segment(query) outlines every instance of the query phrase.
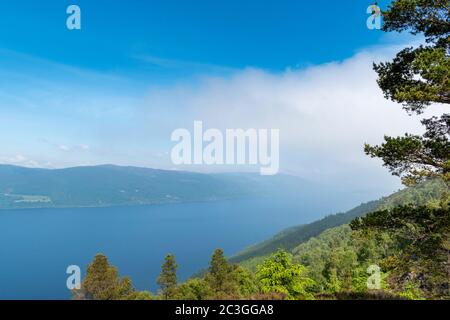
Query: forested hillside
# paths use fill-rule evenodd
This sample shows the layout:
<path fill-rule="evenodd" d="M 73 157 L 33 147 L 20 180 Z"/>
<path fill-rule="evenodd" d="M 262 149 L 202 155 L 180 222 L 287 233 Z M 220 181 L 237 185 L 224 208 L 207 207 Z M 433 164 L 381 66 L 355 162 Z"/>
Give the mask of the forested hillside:
<path fill-rule="evenodd" d="M 231 261 L 236 263 L 243 262 L 248 259 L 252 259 L 267 255 L 279 249 L 291 250 L 301 243 L 308 240 L 312 237 L 317 236 L 327 229 L 342 225 L 348 223 L 355 218 L 377 209 L 380 205 L 382 201 L 372 201 L 361 205 L 345 213 L 340 213 L 328 216 L 322 219 L 309 224 L 292 227 L 281 232 L 273 237 L 273 238 L 248 248 L 241 252 L 231 258 Z"/>
<path fill-rule="evenodd" d="M 268 254 L 272 253 L 278 249 L 282 249 L 290 251 L 299 245 L 308 240 L 319 235 L 326 230 L 335 227 L 350 223 L 354 219 L 365 215 L 370 212 L 378 210 L 393 208 L 400 205 L 424 205 L 431 202 L 438 202 L 447 189 L 445 183 L 441 180 L 432 180 L 413 187 L 406 188 L 379 200 L 369 202 L 361 205 L 344 213 L 340 213 L 326 217 L 318 221 L 305 225 L 296 226 L 283 231 L 270 239 L 254 246 L 248 248 L 229 259 L 233 262 L 240 263 L 250 267 L 255 266 L 255 263 L 260 261 Z"/>

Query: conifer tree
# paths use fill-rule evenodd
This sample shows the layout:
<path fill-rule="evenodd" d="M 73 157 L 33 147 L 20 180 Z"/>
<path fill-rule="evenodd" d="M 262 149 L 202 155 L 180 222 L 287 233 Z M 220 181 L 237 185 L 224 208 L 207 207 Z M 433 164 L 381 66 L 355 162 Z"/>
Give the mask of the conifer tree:
<path fill-rule="evenodd" d="M 382 30 L 399 32 L 408 31 L 414 35 L 422 34 L 425 38 L 426 43 L 415 48 L 411 47 L 401 50 L 392 61 L 376 64 L 373 67 L 378 74 L 378 83 L 386 98 L 399 103 L 411 114 L 420 114 L 428 107 L 433 108 L 438 104 L 448 107 L 450 103 L 450 8 L 448 0 L 394 0 L 383 14 L 385 23 Z M 450 220 L 449 201 L 448 194 L 442 199 L 438 208 L 406 206 L 373 213 L 363 218 L 355 220 L 351 225 L 353 229 L 365 231 L 372 230 L 389 232 L 401 245 L 403 250 L 392 265 L 392 276 L 397 278 L 396 283 L 404 282 L 403 289 L 416 280 L 419 287 L 424 289 L 429 297 L 446 295 L 450 296 Z M 450 114 L 445 113 L 440 116 L 422 120 L 425 130 L 423 135 L 406 134 L 401 137 L 384 137 L 385 141 L 379 146 L 365 145 L 365 152 L 372 157 L 381 158 L 388 169 L 395 175 L 400 176 L 406 185 L 415 185 L 419 182 L 433 178 L 440 178 L 450 187 Z"/>
<path fill-rule="evenodd" d="M 106 256 L 102 254 L 97 254 L 92 263 L 88 266 L 86 276 L 82 284 L 82 289 L 74 291 L 74 297 L 78 299 L 84 298 L 82 299 L 107 300 L 115 300 L 126 299 L 134 293 L 133 285 L 128 277 L 120 278 L 116 267 L 110 265 Z"/>
<path fill-rule="evenodd" d="M 429 106 L 438 104 L 448 106 L 450 102 L 450 21 L 449 16 L 450 8 L 448 0 L 395 0 L 390 5 L 387 10 L 383 12 L 384 20 L 383 30 L 401 32 L 406 30 L 413 34 L 421 34 L 425 37 L 426 45 L 421 45 L 415 48 L 411 47 L 401 50 L 392 61 L 374 64 L 374 68 L 378 75 L 378 83 L 386 98 L 402 104 L 408 112 L 420 114 Z M 426 130 L 423 136 L 407 134 L 402 137 L 385 137 L 385 142 L 380 146 L 365 145 L 365 151 L 369 156 L 381 158 L 386 166 L 394 174 L 402 177 L 405 184 L 412 185 L 431 177 L 440 177 L 450 185 L 450 114 L 445 112 L 442 116 L 421 120 Z"/>
<path fill-rule="evenodd" d="M 175 298 L 177 289 L 177 269 L 178 267 L 176 263 L 174 255 L 170 254 L 165 257 L 165 261 L 161 268 L 161 273 L 157 281 L 157 282 L 161 289 L 161 293 L 164 299 L 169 300 Z"/>

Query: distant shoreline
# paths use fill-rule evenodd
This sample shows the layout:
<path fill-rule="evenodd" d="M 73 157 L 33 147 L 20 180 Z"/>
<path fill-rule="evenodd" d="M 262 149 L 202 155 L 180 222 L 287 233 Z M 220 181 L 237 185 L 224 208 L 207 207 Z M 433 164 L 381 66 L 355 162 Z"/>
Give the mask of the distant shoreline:
<path fill-rule="evenodd" d="M 0 213 L 3 211 L 18 211 L 25 210 L 48 209 L 71 209 L 94 208 L 106 208 L 129 207 L 154 206 L 164 205 L 181 204 L 204 203 L 208 203 L 225 201 L 247 199 L 251 199 L 256 198 L 261 199 L 268 198 L 268 195 L 243 195 L 241 196 L 229 197 L 225 198 L 215 199 L 193 200 L 179 201 L 163 201 L 159 202 L 137 203 L 112 204 L 98 205 L 87 205 L 73 206 L 69 205 L 65 206 L 41 206 L 19 207 L 12 207 L 10 208 L 0 207 Z"/>

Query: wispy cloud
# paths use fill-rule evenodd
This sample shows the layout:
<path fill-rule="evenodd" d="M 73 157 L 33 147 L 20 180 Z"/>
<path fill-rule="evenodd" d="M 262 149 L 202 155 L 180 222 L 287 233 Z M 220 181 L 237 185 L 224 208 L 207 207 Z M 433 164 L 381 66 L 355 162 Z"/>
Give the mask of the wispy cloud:
<path fill-rule="evenodd" d="M 211 72 L 228 73 L 238 71 L 234 68 L 224 66 L 206 63 L 191 61 L 174 59 L 164 58 L 146 54 L 137 54 L 132 57 L 138 60 L 147 64 L 148 67 L 154 67 L 168 69 L 180 69 L 206 73 Z"/>
<path fill-rule="evenodd" d="M 58 144 L 57 146 L 56 144 L 57 149 L 64 152 L 68 152 L 83 151 L 89 151 L 90 149 L 91 148 L 87 145 L 78 145 L 70 146 L 62 144 Z"/>
<path fill-rule="evenodd" d="M 41 163 L 35 160 L 30 159 L 25 156 L 21 154 L 16 154 L 18 155 L 10 156 L 0 156 L 0 162 L 6 164 L 22 166 L 32 168 L 38 168 L 47 167 L 51 164 L 49 163 Z"/>

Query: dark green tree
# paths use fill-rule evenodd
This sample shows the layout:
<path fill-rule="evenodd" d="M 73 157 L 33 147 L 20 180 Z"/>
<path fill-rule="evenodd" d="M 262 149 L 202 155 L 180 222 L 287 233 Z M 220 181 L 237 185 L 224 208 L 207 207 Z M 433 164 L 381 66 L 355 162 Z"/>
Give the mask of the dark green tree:
<path fill-rule="evenodd" d="M 158 285 L 160 286 L 162 297 L 167 300 L 175 298 L 177 291 L 177 269 L 178 267 L 176 263 L 174 255 L 169 254 L 165 257 L 165 261 L 161 268 L 161 273 L 157 280 Z"/>
<path fill-rule="evenodd" d="M 414 48 L 406 48 L 398 53 L 392 61 L 373 65 L 378 75 L 378 83 L 386 98 L 401 103 L 406 110 L 411 113 L 421 113 L 428 106 L 434 103 L 448 105 L 450 101 L 450 24 L 449 16 L 450 8 L 448 0 L 395 0 L 383 13 L 384 19 L 383 31 L 408 31 L 414 34 L 424 34 L 427 44 Z M 401 176 L 405 184 L 410 185 L 431 177 L 442 176 L 446 181 L 450 181 L 450 145 L 449 141 L 450 127 L 450 114 L 445 114 L 439 118 L 435 117 L 422 122 L 426 129 L 426 133 L 422 136 L 411 135 L 407 134 L 403 137 L 385 137 L 385 142 L 380 146 L 365 145 L 365 151 L 369 156 L 381 158 L 392 173 Z"/>
<path fill-rule="evenodd" d="M 258 281 L 253 273 L 243 267 L 238 265 L 234 265 L 232 273 L 232 280 L 236 283 L 238 296 L 242 298 L 247 298 L 259 293 Z"/>
<path fill-rule="evenodd" d="M 197 278 L 191 278 L 185 282 L 180 285 L 178 289 L 176 298 L 179 300 L 206 300 L 212 298 L 214 294 L 211 289 L 208 282 L 203 279 Z"/>
<path fill-rule="evenodd" d="M 450 297 L 450 211 L 448 206 L 444 205 L 436 208 L 426 207 L 400 206 L 392 209 L 370 213 L 366 216 L 352 221 L 351 226 L 353 230 L 365 232 L 376 231 L 389 231 L 402 249 L 394 257 L 390 257 L 391 267 L 394 271 L 395 284 L 399 284 L 400 290 L 415 282 L 430 297 Z"/>
<path fill-rule="evenodd" d="M 429 106 L 435 104 L 448 105 L 450 101 L 450 22 L 449 18 L 450 4 L 449 0 L 395 0 L 383 13 L 385 22 L 383 31 L 408 31 L 413 34 L 423 34 L 427 44 L 401 50 L 392 61 L 373 65 L 378 75 L 378 83 L 386 98 L 401 103 L 408 112 L 420 114 Z M 450 264 L 448 212 L 448 194 L 443 196 L 439 208 L 429 206 L 417 207 L 407 206 L 371 213 L 367 217 L 353 221 L 351 225 L 354 230 L 387 232 L 398 241 L 400 249 L 398 254 L 390 259 L 391 271 L 394 285 L 400 285 L 405 289 L 409 287 L 419 288 L 430 297 L 448 295 L 450 272 Z M 450 183 L 450 115 L 445 113 L 441 116 L 423 120 L 425 132 L 422 136 L 407 134 L 402 137 L 385 137 L 385 142 L 379 146 L 365 145 L 365 152 L 372 157 L 382 158 L 385 166 L 394 174 L 401 177 L 404 184 L 413 185 L 431 178 L 441 178 L 449 187 Z"/>
<path fill-rule="evenodd" d="M 210 263 L 208 271 L 205 277 L 206 280 L 217 297 L 219 297 L 236 294 L 237 289 L 237 284 L 233 275 L 233 266 L 229 264 L 225 257 L 222 249 L 216 249 L 213 254 Z"/>
<path fill-rule="evenodd" d="M 394 101 L 402 103 L 407 110 L 414 112 L 421 112 L 427 106 L 434 102 L 446 104 L 450 103 L 449 52 L 450 21 L 449 16 L 450 6 L 448 0 L 395 0 L 389 6 L 387 10 L 383 11 L 384 21 L 383 30 L 388 32 L 393 31 L 397 32 L 408 31 L 414 34 L 423 34 L 428 45 L 415 48 L 407 48 L 399 52 L 393 61 L 373 65 L 379 76 L 378 82 L 386 97 Z"/>
<path fill-rule="evenodd" d="M 128 277 L 120 278 L 116 267 L 110 265 L 106 256 L 102 254 L 97 254 L 92 262 L 88 267 L 86 276 L 83 281 L 81 290 L 76 290 L 74 293 L 74 298 L 77 299 L 112 300 L 128 299 L 134 292 L 133 286 L 130 279 Z"/>
<path fill-rule="evenodd" d="M 365 152 L 372 157 L 377 157 L 383 159 L 385 165 L 395 175 L 402 177 L 402 180 L 405 185 L 412 186 L 426 179 L 435 177 L 442 178 L 448 185 L 450 182 L 450 114 L 445 114 L 439 119 L 435 117 L 421 121 L 425 125 L 426 131 L 423 136 L 407 134 L 402 137 L 385 137 L 385 142 L 380 146 L 375 146 L 365 145 Z"/>

